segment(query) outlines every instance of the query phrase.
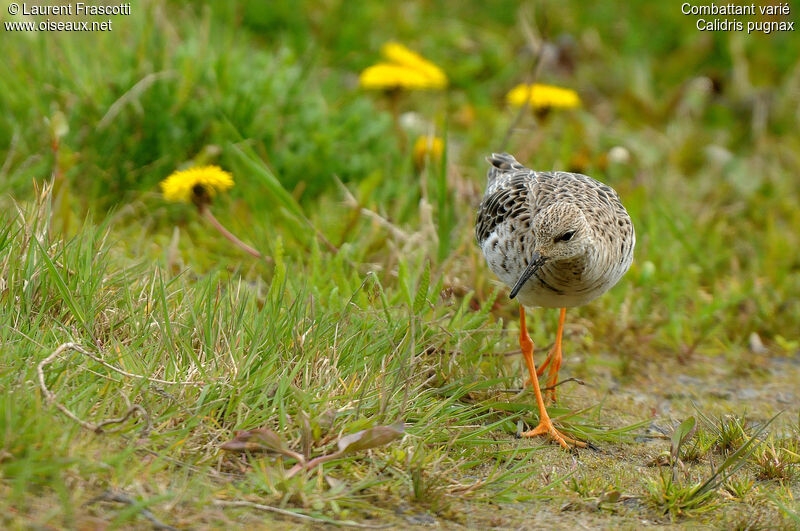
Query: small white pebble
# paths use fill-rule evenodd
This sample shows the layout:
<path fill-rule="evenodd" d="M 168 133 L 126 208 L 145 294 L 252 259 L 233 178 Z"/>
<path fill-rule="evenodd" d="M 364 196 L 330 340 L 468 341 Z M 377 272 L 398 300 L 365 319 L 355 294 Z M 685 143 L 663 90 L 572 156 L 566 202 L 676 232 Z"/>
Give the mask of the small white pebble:
<path fill-rule="evenodd" d="M 752 353 L 760 355 L 767 354 L 768 350 L 764 345 L 760 337 L 757 332 L 752 332 L 749 337 L 749 348 Z"/>

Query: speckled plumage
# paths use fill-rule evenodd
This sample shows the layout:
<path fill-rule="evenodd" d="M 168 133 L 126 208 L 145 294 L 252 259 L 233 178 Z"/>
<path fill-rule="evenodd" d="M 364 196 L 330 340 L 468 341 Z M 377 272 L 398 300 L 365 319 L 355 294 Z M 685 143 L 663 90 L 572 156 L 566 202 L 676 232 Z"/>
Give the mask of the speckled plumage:
<path fill-rule="evenodd" d="M 479 208 L 476 223 L 476 238 L 491 270 L 510 287 L 515 286 L 526 271 L 533 276 L 518 287 L 517 298 L 522 305 L 561 308 L 583 305 L 603 294 L 617 283 L 631 265 L 635 240 L 633 224 L 618 195 L 612 188 L 585 175 L 563 172 L 539 172 L 528 169 L 504 152 L 487 158 L 490 165 L 486 192 Z M 538 268 L 527 269 L 532 260 L 537 260 Z"/>

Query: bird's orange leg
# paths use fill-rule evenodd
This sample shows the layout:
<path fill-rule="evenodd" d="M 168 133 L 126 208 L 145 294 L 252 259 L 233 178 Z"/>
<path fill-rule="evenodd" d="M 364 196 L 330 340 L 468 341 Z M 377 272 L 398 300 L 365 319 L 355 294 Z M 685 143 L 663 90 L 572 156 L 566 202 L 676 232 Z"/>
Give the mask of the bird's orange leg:
<path fill-rule="evenodd" d="M 552 359 L 553 349 L 551 349 L 551 350 L 547 357 L 542 364 L 538 367 L 536 372 L 537 376 L 541 376 L 544 372 L 548 365 L 551 363 Z M 526 381 L 526 385 L 527 385 L 531 382 L 527 381 Z"/>
<path fill-rule="evenodd" d="M 546 390 L 548 397 L 552 402 L 556 402 L 556 391 L 554 387 L 557 382 L 558 374 L 562 360 L 562 338 L 565 319 L 566 308 L 561 308 L 556 340 L 554 345 L 548 357 L 550 364 L 550 368 L 548 374 L 547 387 L 550 388 Z"/>
<path fill-rule="evenodd" d="M 547 412 L 544 401 L 536 374 L 536 370 L 533 357 L 533 343 L 528 334 L 525 319 L 525 312 L 524 307 L 520 306 L 520 344 L 528 369 L 531 382 L 533 386 L 536 399 L 539 410 L 540 420 L 539 425 L 532 430 L 519 434 L 523 437 L 533 437 L 539 435 L 548 435 L 565 448 L 569 448 L 568 442 L 580 447 L 586 447 L 585 443 L 568 437 L 560 433 L 554 426 Z"/>
<path fill-rule="evenodd" d="M 565 308 L 562 307 L 556 344 L 554 346 L 550 351 L 547 357 L 541 365 L 537 368 L 536 372 L 537 376 L 541 376 L 556 356 L 556 351 L 560 368 L 561 354 L 561 339 L 563 331 L 563 325 L 565 312 Z M 530 385 L 530 379 L 526 379 L 524 386 Z M 556 368 L 556 376 L 558 371 Z M 549 387 L 552 384 L 548 384 Z"/>

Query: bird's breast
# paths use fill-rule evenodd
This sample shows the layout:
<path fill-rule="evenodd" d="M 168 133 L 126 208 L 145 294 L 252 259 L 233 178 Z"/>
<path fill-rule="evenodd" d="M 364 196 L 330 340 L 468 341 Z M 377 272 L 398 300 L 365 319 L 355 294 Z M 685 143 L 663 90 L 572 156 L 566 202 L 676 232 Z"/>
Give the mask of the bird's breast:
<path fill-rule="evenodd" d="M 545 263 L 523 286 L 518 293 L 517 300 L 526 306 L 554 307 L 554 308 L 579 306 L 590 302 L 612 288 L 627 270 L 630 264 L 630 259 L 621 262 L 606 254 L 590 254 L 567 260 L 552 260 Z M 514 286 L 521 276 L 530 262 L 530 252 L 533 247 L 532 237 L 528 238 L 518 232 L 510 238 L 503 233 L 504 227 L 500 227 L 482 243 L 481 247 L 489 267 L 501 281 L 510 287 Z"/>

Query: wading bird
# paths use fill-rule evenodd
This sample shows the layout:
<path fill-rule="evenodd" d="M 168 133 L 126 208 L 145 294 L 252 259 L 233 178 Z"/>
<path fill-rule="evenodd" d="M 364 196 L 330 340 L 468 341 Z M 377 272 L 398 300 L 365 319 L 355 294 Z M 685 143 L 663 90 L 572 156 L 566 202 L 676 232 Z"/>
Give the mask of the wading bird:
<path fill-rule="evenodd" d="M 510 298 L 520 302 L 520 344 L 540 413 L 540 425 L 520 436 L 548 435 L 566 448 L 572 443 L 583 448 L 586 444 L 561 434 L 554 426 L 547 412 L 537 376 L 549 365 L 547 384 L 551 398 L 555 401 L 555 386 L 562 358 L 562 337 L 566 308 L 583 305 L 597 298 L 616 284 L 632 264 L 635 239 L 633 224 L 617 193 L 610 187 L 585 175 L 565 172 L 538 172 L 525 167 L 509 154 L 503 153 L 486 158 L 490 165 L 486 191 L 477 213 L 476 238 L 490 268 L 511 289 Z M 546 360 L 537 371 L 533 357 L 533 343 L 526 330 L 525 307 L 561 308 L 556 341 Z"/>

